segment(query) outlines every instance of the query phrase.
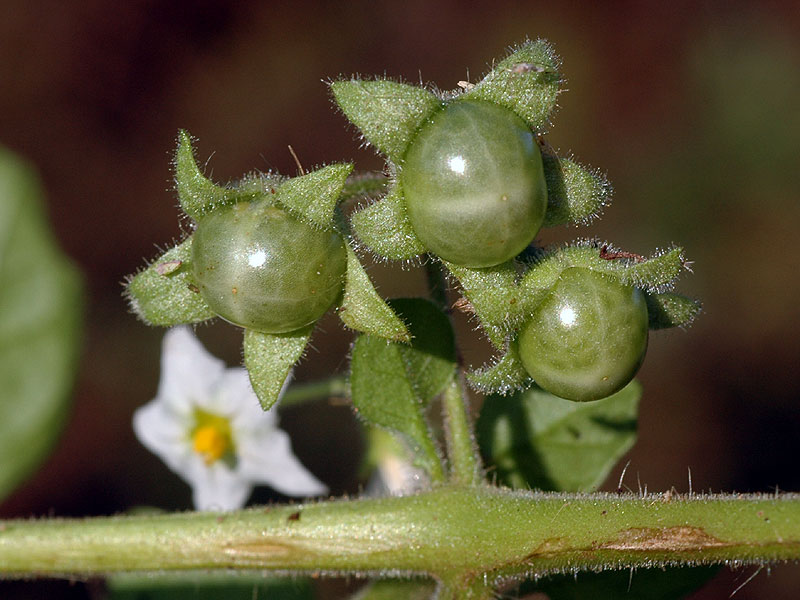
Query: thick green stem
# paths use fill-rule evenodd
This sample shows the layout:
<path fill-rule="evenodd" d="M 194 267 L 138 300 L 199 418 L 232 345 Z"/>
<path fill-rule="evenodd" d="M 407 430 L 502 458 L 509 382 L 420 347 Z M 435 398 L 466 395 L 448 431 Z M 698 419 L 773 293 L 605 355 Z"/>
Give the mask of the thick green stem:
<path fill-rule="evenodd" d="M 478 485 L 481 481 L 481 463 L 474 437 L 471 420 L 468 411 L 467 399 L 464 393 L 464 388 L 460 378 L 456 376 L 443 393 L 442 403 L 444 418 L 447 455 L 450 462 L 450 480 L 454 483 L 466 485 Z"/>
<path fill-rule="evenodd" d="M 210 569 L 254 569 L 320 573 L 429 574 L 445 582 L 475 582 L 485 574 L 490 585 L 508 578 L 575 570 L 725 562 L 748 563 L 800 560 L 800 496 L 641 496 L 544 494 L 485 487 L 444 486 L 415 496 L 376 499 L 342 500 L 283 507 L 264 507 L 224 514 L 196 513 L 81 519 L 0 521 L 0 573 L 4 576 L 87 576 L 123 572 Z"/>

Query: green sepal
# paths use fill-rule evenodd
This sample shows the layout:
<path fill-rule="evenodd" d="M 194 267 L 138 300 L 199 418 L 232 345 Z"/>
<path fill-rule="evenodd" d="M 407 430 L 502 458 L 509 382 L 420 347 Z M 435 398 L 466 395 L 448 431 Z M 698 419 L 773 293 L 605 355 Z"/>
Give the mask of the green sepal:
<path fill-rule="evenodd" d="M 433 481 L 442 481 L 443 469 L 433 436 L 424 414 L 425 407 L 416 393 L 409 378 L 400 345 L 375 336 L 363 335 L 356 340 L 352 350 L 350 383 L 352 401 L 357 415 L 367 423 L 388 430 L 402 441 L 413 456 L 413 464 L 427 472 Z"/>
<path fill-rule="evenodd" d="M 679 294 L 673 293 L 649 294 L 645 295 L 648 310 L 649 328 L 655 330 L 679 326 L 683 327 L 691 324 L 701 311 L 702 307 L 700 302 Z"/>
<path fill-rule="evenodd" d="M 634 380 L 617 393 L 598 401 L 578 403 L 556 397 L 535 386 L 509 397 L 490 396 L 486 399 L 476 427 L 479 444 L 488 465 L 494 465 L 499 482 L 512 487 L 526 489 L 534 488 L 549 491 L 584 492 L 595 490 L 606 478 L 618 461 L 635 443 L 637 432 L 638 405 L 642 387 Z"/>
<path fill-rule="evenodd" d="M 336 163 L 326 166 L 307 174 L 284 181 L 277 189 L 275 199 L 296 216 L 321 229 L 331 229 L 334 224 L 334 213 L 346 180 L 352 171 L 353 164 Z"/>
<path fill-rule="evenodd" d="M 571 267 L 581 267 L 613 275 L 623 284 L 637 287 L 647 292 L 656 293 L 662 292 L 669 288 L 686 266 L 682 248 L 676 247 L 657 252 L 649 258 L 619 252 L 608 244 L 600 244 L 593 241 L 544 251 L 530 263 L 529 268 L 520 281 L 521 292 L 526 311 L 532 309 L 538 302 L 539 295 L 553 286 L 562 271 Z"/>
<path fill-rule="evenodd" d="M 466 377 L 471 386 L 485 394 L 496 394 L 505 395 L 529 387 L 532 380 L 522 364 L 516 340 L 510 340 L 504 354 L 490 366 L 467 373 Z"/>
<path fill-rule="evenodd" d="M 561 77 L 558 71 L 559 61 L 546 41 L 542 40 L 526 42 L 513 50 L 509 56 L 495 65 L 491 71 L 477 84 L 459 98 L 479 99 L 495 103 L 510 109 L 525 121 L 532 129 L 537 130 L 546 126 L 556 105 Z"/>
<path fill-rule="evenodd" d="M 524 315 L 520 301 L 519 289 L 516 283 L 518 275 L 514 261 L 509 261 L 493 267 L 481 268 L 468 268 L 445 262 L 447 269 L 460 283 L 464 296 L 470 305 L 469 310 L 477 316 L 493 344 L 500 349 L 504 344 L 505 334 L 517 324 Z"/>
<path fill-rule="evenodd" d="M 196 220 L 211 211 L 240 202 L 265 197 L 274 192 L 274 185 L 279 182 L 263 176 L 246 178 L 239 186 L 219 186 L 204 176 L 198 167 L 192 145 L 192 138 L 186 130 L 180 130 L 174 164 L 176 186 L 181 208 L 187 215 Z"/>
<path fill-rule="evenodd" d="M 379 296 L 357 256 L 348 243 L 347 248 L 347 267 L 343 300 L 338 312 L 340 318 L 345 325 L 352 329 L 398 342 L 410 342 L 411 336 L 405 324 Z"/>
<path fill-rule="evenodd" d="M 331 89 L 336 103 L 348 119 L 359 128 L 364 138 L 395 163 L 400 162 L 408 145 L 425 119 L 442 106 L 443 102 L 431 92 L 420 87 L 383 79 L 367 81 L 354 78 L 349 80 L 341 80 L 331 83 Z"/>
<path fill-rule="evenodd" d="M 216 317 L 216 313 L 208 306 L 196 286 L 192 276 L 192 236 L 181 243 L 164 253 L 150 264 L 147 268 L 130 278 L 124 291 L 132 311 L 144 322 L 151 325 L 169 327 L 182 324 L 196 323 Z"/>
<path fill-rule="evenodd" d="M 398 182 L 394 182 L 386 197 L 354 213 L 351 218 L 351 226 L 357 238 L 368 248 L 379 256 L 393 260 L 411 260 L 426 252 L 424 245 L 417 237 L 408 219 L 402 199 L 402 192 Z"/>
<path fill-rule="evenodd" d="M 251 384 L 264 410 L 269 410 L 278 399 L 284 383 L 294 365 L 301 357 L 308 343 L 314 324 L 285 334 L 269 334 L 245 329 L 244 338 L 244 365 L 248 371 Z"/>
<path fill-rule="evenodd" d="M 454 333 L 448 317 L 431 301 L 421 298 L 397 298 L 389 300 L 390 307 L 408 323 L 411 337 L 411 344 L 398 347 L 405 364 L 408 377 L 417 396 L 425 406 L 442 392 L 454 377 L 457 365 Z"/>
<path fill-rule="evenodd" d="M 582 166 L 570 159 L 560 158 L 546 148 L 542 152 L 543 163 L 549 202 L 542 227 L 551 227 L 559 225 L 575 223 L 586 224 L 599 214 L 609 202 L 613 189 L 607 179 L 599 173 Z"/>

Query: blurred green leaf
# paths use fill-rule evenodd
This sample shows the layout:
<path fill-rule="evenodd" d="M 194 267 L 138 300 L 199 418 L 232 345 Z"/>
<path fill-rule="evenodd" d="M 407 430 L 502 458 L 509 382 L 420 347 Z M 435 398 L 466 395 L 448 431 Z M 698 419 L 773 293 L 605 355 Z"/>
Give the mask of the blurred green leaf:
<path fill-rule="evenodd" d="M 534 488 L 543 490 L 577 492 L 594 490 L 603 482 L 614 465 L 634 444 L 636 437 L 638 404 L 641 394 L 641 386 L 635 380 L 614 395 L 592 402 L 575 402 L 555 397 L 536 386 L 508 397 L 492 396 L 487 398 L 477 424 L 477 433 L 480 447 L 488 464 L 495 464 L 498 481 L 515 488 Z"/>
<path fill-rule="evenodd" d="M 719 570 L 719 566 L 703 566 L 691 568 L 641 569 L 637 570 L 607 571 L 600 573 L 584 573 L 559 575 L 541 579 L 536 582 L 526 582 L 520 588 L 520 595 L 542 592 L 551 600 L 616 600 L 622 598 L 626 600 L 679 600 L 706 584 Z"/>
<path fill-rule="evenodd" d="M 189 573 L 153 576 L 131 575 L 117 575 L 107 580 L 107 600 L 251 600 L 255 599 L 284 600 L 310 600 L 314 597 L 312 585 L 305 579 L 281 579 L 238 573 L 234 575 L 222 575 L 203 573 Z"/>
<path fill-rule="evenodd" d="M 51 448 L 66 417 L 69 394 L 74 381 L 80 342 L 82 285 L 78 272 L 57 247 L 47 224 L 42 201 L 43 194 L 34 172 L 9 152 L 0 147 L 0 498 L 5 497 L 39 465 Z"/>
<path fill-rule="evenodd" d="M 370 583 L 353 596 L 351 600 L 428 600 L 432 598 L 437 586 L 433 581 L 424 579 L 408 580 L 390 579 L 392 580 L 377 580 Z"/>

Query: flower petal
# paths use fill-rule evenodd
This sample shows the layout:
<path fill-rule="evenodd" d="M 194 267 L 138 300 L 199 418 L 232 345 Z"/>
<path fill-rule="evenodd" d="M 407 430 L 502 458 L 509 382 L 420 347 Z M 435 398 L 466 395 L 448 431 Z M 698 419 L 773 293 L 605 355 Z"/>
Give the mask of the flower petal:
<path fill-rule="evenodd" d="M 239 509 L 244 506 L 252 491 L 252 484 L 238 473 L 230 469 L 225 463 L 218 461 L 210 465 L 205 464 L 201 457 L 195 454 L 185 465 L 186 469 L 182 474 L 192 488 L 194 505 L 197 510 L 208 511 L 226 511 Z"/>
<path fill-rule="evenodd" d="M 162 345 L 161 375 L 157 397 L 170 404 L 182 413 L 189 413 L 195 404 L 205 402 L 225 368 L 224 363 L 207 352 L 189 327 L 182 326 L 169 329 L 164 337 Z"/>
<path fill-rule="evenodd" d="M 286 495 L 293 496 L 315 496 L 327 493 L 328 488 L 307 470 L 292 453 L 289 436 L 283 430 L 275 429 L 270 431 L 261 431 L 241 438 L 237 451 L 239 461 L 237 471 L 254 483 L 263 483 Z"/>
<path fill-rule="evenodd" d="M 171 413 L 164 403 L 158 400 L 154 400 L 135 411 L 133 419 L 133 427 L 135 434 L 141 443 L 149 450 L 158 456 L 174 471 L 179 469 L 187 454 L 191 452 L 188 427 L 184 424 L 183 419 L 177 417 Z"/>

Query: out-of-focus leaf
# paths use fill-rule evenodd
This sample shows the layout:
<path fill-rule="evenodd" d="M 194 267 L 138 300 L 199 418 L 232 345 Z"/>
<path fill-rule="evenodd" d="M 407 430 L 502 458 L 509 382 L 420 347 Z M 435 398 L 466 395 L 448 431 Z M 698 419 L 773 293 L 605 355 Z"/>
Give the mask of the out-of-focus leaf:
<path fill-rule="evenodd" d="M 360 590 L 353 596 L 351 600 L 428 600 L 433 597 L 436 587 L 434 581 L 421 579 L 415 580 L 406 580 L 392 579 L 390 580 L 377 580 L 372 582 Z"/>
<path fill-rule="evenodd" d="M 117 575 L 107 580 L 107 600 L 253 600 L 253 598 L 275 600 L 310 600 L 314 598 L 312 585 L 305 579 L 282 579 L 264 578 L 261 574 L 255 575 L 238 573 L 234 575 L 221 575 L 206 573 L 189 573 L 159 576 Z"/>
<path fill-rule="evenodd" d="M 479 444 L 488 464 L 496 465 L 497 480 L 512 487 L 574 492 L 594 490 L 602 483 L 618 460 L 631 448 L 636 439 L 638 402 L 641 394 L 641 386 L 634 380 L 614 395 L 593 402 L 574 402 L 555 397 L 536 386 L 508 397 L 491 396 L 486 399 L 477 426 Z"/>
<path fill-rule="evenodd" d="M 65 419 L 69 395 L 74 379 L 80 341 L 82 285 L 78 272 L 57 247 L 47 224 L 42 201 L 42 193 L 35 175 L 11 153 L 0 147 L 0 498 L 5 497 L 41 463 L 53 444 Z"/>
<path fill-rule="evenodd" d="M 585 599 L 600 600 L 679 600 L 706 584 L 719 570 L 719 566 L 702 566 L 693 568 L 641 569 L 632 572 L 628 570 L 593 573 L 589 572 L 548 577 L 535 582 L 526 582 L 520 588 L 520 595 L 542 592 L 551 600 L 581 600 Z"/>

